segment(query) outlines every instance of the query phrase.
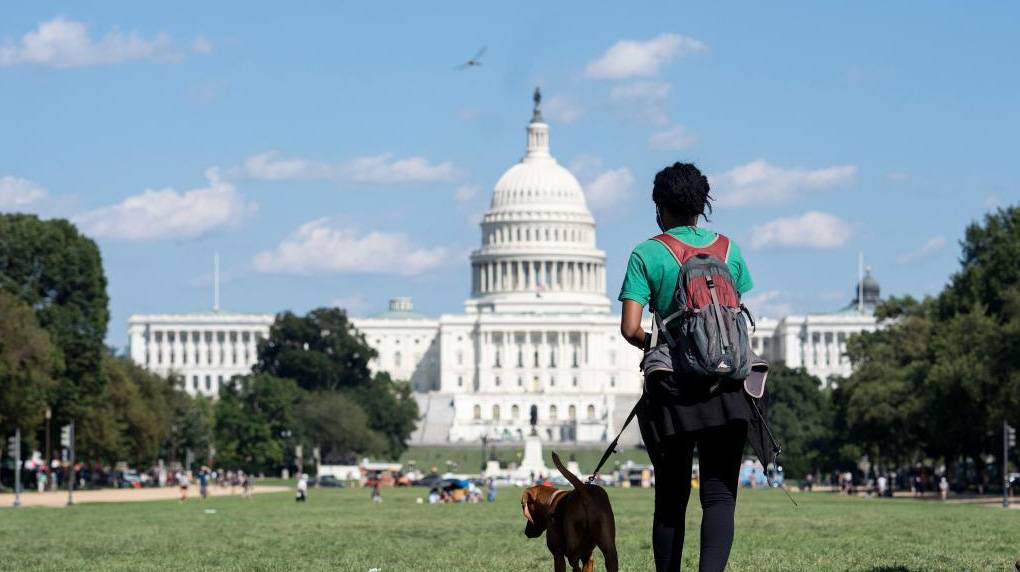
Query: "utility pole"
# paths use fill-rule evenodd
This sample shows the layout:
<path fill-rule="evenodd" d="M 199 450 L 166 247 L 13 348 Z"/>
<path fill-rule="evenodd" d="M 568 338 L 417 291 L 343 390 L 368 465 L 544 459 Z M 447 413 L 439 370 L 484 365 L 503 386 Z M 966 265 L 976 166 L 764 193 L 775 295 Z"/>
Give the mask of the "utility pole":
<path fill-rule="evenodd" d="M 75 422 L 72 420 L 69 425 L 62 427 L 61 434 L 61 446 L 67 448 L 70 465 L 70 478 L 68 482 L 68 497 L 67 506 L 74 506 L 73 493 L 76 479 L 75 460 Z"/>
<path fill-rule="evenodd" d="M 9 456 L 13 459 L 15 466 L 15 498 L 13 504 L 14 509 L 21 506 L 20 496 L 22 487 L 21 486 L 21 441 L 20 428 L 17 428 L 13 437 L 9 438 L 8 449 Z"/>
<path fill-rule="evenodd" d="M 45 472 L 47 476 L 52 477 L 51 468 L 52 470 L 51 439 L 51 426 L 52 410 L 48 405 L 45 411 L 45 456 L 44 460 L 45 468 Z M 52 479 L 50 479 L 51 483 L 51 487 L 53 486 Z"/>
<path fill-rule="evenodd" d="M 1016 445 L 1016 429 L 1012 427 L 1004 419 L 1003 424 L 1003 464 L 1002 468 L 1003 476 L 1003 508 L 1009 508 L 1009 497 L 1010 483 L 1008 467 L 1008 459 L 1009 449 Z"/>

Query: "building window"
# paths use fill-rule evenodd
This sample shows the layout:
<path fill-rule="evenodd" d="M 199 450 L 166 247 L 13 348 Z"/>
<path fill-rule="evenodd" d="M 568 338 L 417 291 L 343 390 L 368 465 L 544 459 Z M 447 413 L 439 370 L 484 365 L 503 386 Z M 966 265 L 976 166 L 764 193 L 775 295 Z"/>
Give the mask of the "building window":
<path fill-rule="evenodd" d="M 193 375 L 191 381 L 191 386 L 188 388 L 189 392 L 193 392 L 198 390 L 199 388 L 199 376 L 197 375 Z"/>
<path fill-rule="evenodd" d="M 401 352 L 398 351 L 394 353 L 394 364 L 397 368 L 401 366 Z"/>
<path fill-rule="evenodd" d="M 519 418 L 519 409 L 518 405 L 514 404 L 511 408 L 511 416 L 514 420 L 515 419 Z"/>
<path fill-rule="evenodd" d="M 206 375 L 205 378 L 205 382 L 206 390 L 207 392 L 212 390 L 212 380 L 210 375 Z"/>
<path fill-rule="evenodd" d="M 499 348 L 496 348 L 494 353 L 495 355 L 495 360 L 494 367 L 499 368 L 501 367 L 501 352 Z"/>
<path fill-rule="evenodd" d="M 576 420 L 576 409 L 575 405 L 571 404 L 568 408 L 568 417 L 570 421 Z"/>
<path fill-rule="evenodd" d="M 519 348 L 518 347 L 517 360 L 517 367 L 523 367 L 523 350 Z"/>
<path fill-rule="evenodd" d="M 556 405 L 550 405 L 549 410 L 549 417 L 550 421 L 556 421 L 557 419 L 557 409 Z"/>
<path fill-rule="evenodd" d="M 463 361 L 464 357 L 463 351 L 457 351 L 456 355 L 456 359 L 457 365 L 463 365 Z"/>
<path fill-rule="evenodd" d="M 577 346 L 572 346 L 572 367 L 576 368 L 579 367 L 579 350 Z"/>
<path fill-rule="evenodd" d="M 610 351 L 609 354 L 609 362 L 611 366 L 615 366 L 617 361 L 617 358 L 616 351 Z"/>
<path fill-rule="evenodd" d="M 462 387 L 463 385 L 463 378 L 460 376 L 458 376 L 457 379 L 457 383 L 458 387 Z"/>
<path fill-rule="evenodd" d="M 539 367 L 539 353 L 537 349 L 536 349 L 533 354 L 533 367 Z"/>
<path fill-rule="evenodd" d="M 550 387 L 554 387 L 555 385 L 555 378 L 556 377 L 552 376 L 550 378 Z"/>
<path fill-rule="evenodd" d="M 554 347 L 550 353 L 550 367 L 556 367 L 556 348 Z"/>
<path fill-rule="evenodd" d="M 575 387 L 579 386 L 578 385 L 578 378 L 577 376 L 573 376 L 572 379 L 572 385 Z"/>
<path fill-rule="evenodd" d="M 499 376 L 496 376 L 494 380 L 495 386 L 497 386 L 497 387 L 501 385 L 501 381 Z"/>
<path fill-rule="evenodd" d="M 492 419 L 496 421 L 500 420 L 500 408 L 498 404 L 492 406 Z"/>
<path fill-rule="evenodd" d="M 616 381 L 615 376 L 610 376 L 610 387 L 615 387 L 616 385 Z"/>
<path fill-rule="evenodd" d="M 517 385 L 518 387 L 522 387 L 523 385 L 523 378 L 519 376 L 517 378 Z"/>
<path fill-rule="evenodd" d="M 594 405 L 590 404 L 587 407 L 587 419 L 590 420 L 594 420 L 595 418 L 595 409 Z"/>
<path fill-rule="evenodd" d="M 481 419 L 481 406 L 477 404 L 473 406 L 473 417 L 476 421 Z"/>

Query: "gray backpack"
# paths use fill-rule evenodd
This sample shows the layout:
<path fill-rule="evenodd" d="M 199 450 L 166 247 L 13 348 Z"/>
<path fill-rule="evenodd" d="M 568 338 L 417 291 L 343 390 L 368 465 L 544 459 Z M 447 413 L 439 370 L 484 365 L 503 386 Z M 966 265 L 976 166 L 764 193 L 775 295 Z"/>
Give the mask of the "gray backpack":
<path fill-rule="evenodd" d="M 674 375 L 680 379 L 691 376 L 716 380 L 726 379 L 743 380 L 749 375 L 751 368 L 750 338 L 747 321 L 752 318 L 740 300 L 740 296 L 727 263 L 730 241 L 720 233 L 713 242 L 704 247 L 690 247 L 667 233 L 653 237 L 669 250 L 681 268 L 674 294 L 679 309 L 669 316 L 661 317 L 656 313 L 657 327 L 669 346 Z"/>

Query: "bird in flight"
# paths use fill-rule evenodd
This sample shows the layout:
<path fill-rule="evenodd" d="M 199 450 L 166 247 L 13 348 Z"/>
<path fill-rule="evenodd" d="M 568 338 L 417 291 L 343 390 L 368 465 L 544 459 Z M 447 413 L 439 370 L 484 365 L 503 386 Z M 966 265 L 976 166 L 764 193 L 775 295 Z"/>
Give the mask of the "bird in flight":
<path fill-rule="evenodd" d="M 464 63 L 459 65 L 454 68 L 458 70 L 463 70 L 468 68 L 482 65 L 481 58 L 485 53 L 488 47 L 481 47 L 475 55 Z"/>

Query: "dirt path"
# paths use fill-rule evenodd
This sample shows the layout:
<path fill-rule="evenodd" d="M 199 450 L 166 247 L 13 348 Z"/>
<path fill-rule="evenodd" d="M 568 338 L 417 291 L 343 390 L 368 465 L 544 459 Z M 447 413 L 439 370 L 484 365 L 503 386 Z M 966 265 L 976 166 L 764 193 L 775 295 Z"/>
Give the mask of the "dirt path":
<path fill-rule="evenodd" d="M 76 504 L 108 502 L 134 502 L 179 499 L 179 489 L 174 487 L 136 489 L 110 489 L 74 491 L 74 500 Z M 68 496 L 67 491 L 43 492 L 29 492 L 21 495 L 22 507 L 66 507 Z M 255 486 L 255 494 L 284 492 L 292 490 L 289 486 Z M 209 489 L 209 496 L 231 496 L 231 488 L 222 488 L 212 485 Z M 14 494 L 0 494 L 0 507 L 7 508 L 13 506 Z M 189 501 L 198 497 L 198 486 L 192 486 L 189 491 Z M 233 494 L 239 495 L 241 488 L 235 486 Z"/>

